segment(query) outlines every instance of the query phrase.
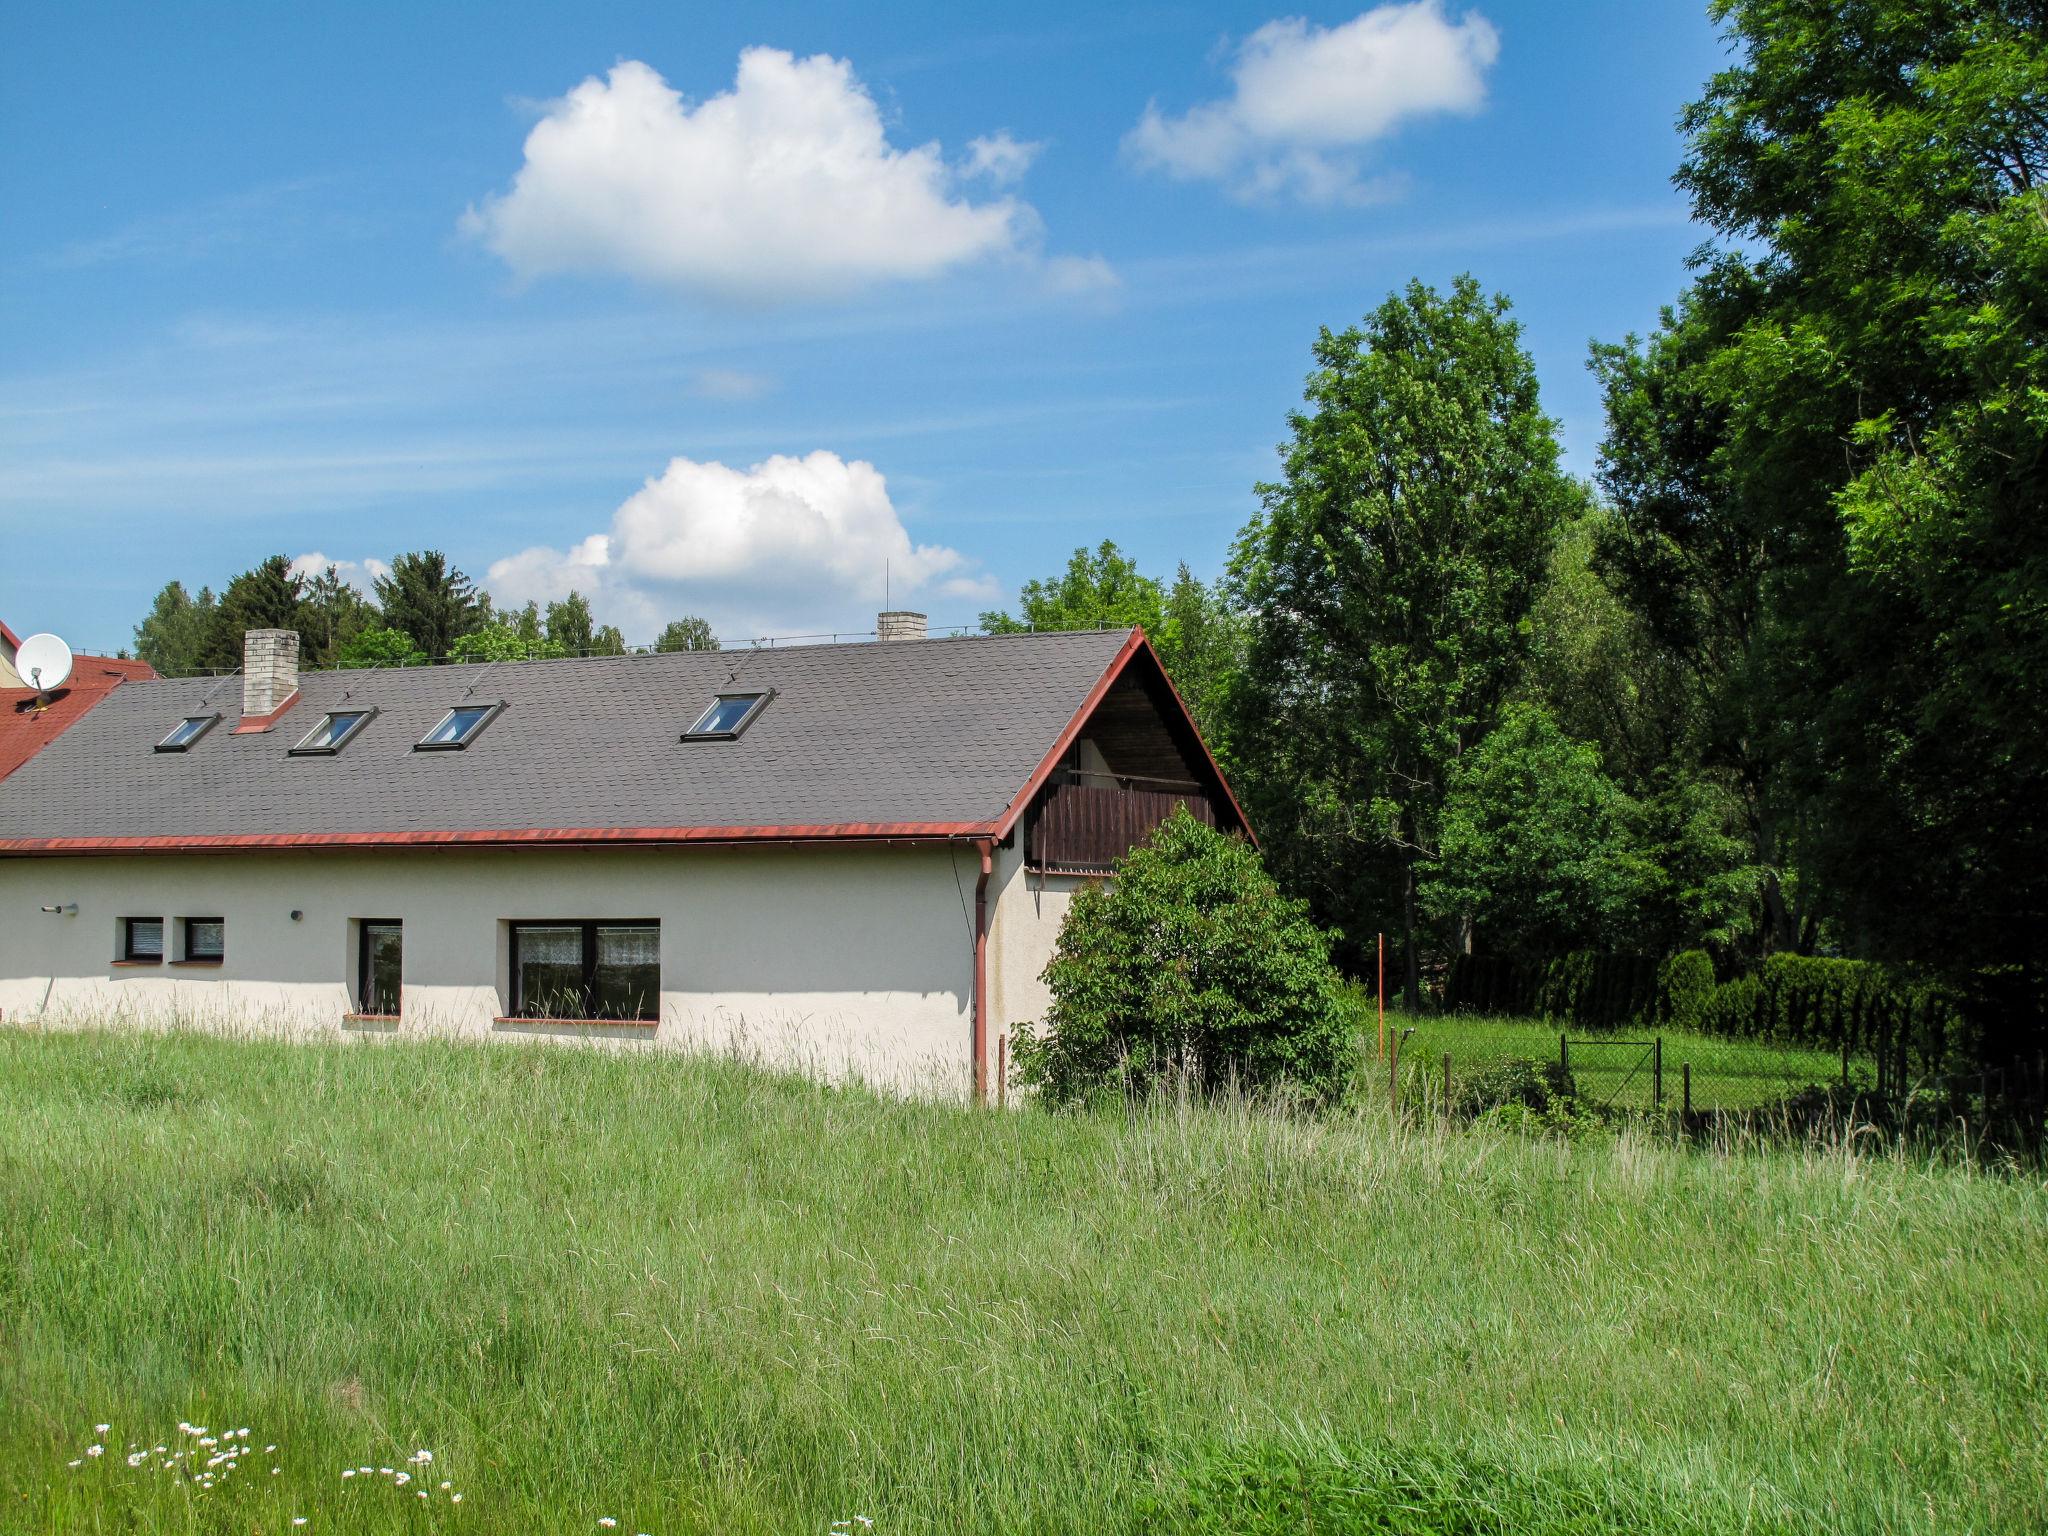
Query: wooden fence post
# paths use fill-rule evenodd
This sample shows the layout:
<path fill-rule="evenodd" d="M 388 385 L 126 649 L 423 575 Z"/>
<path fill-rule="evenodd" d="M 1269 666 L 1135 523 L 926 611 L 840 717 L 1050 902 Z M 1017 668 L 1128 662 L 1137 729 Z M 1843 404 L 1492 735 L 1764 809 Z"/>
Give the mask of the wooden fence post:
<path fill-rule="evenodd" d="M 1689 1061 L 1682 1063 L 1683 1114 L 1685 1121 L 1689 1124 L 1692 1114 L 1691 1070 Z"/>
<path fill-rule="evenodd" d="M 1565 1032 L 1560 1032 L 1559 1039 L 1559 1054 L 1561 1071 L 1567 1074 L 1569 1073 L 1569 1063 L 1567 1038 Z"/>
<path fill-rule="evenodd" d="M 1653 1109 L 1661 1109 L 1662 1101 L 1662 1046 L 1661 1035 L 1653 1036 Z"/>

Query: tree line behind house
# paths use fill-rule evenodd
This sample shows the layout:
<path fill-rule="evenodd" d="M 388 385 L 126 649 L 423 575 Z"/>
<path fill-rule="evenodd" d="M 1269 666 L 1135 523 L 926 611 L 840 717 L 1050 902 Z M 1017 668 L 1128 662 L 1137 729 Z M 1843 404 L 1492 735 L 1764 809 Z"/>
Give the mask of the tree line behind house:
<path fill-rule="evenodd" d="M 195 596 L 178 580 L 165 585 L 135 633 L 135 652 L 167 677 L 233 669 L 241 665 L 243 632 L 264 627 L 298 631 L 303 663 L 313 667 L 357 667 L 626 654 L 630 646 L 616 626 L 596 624 L 587 598 L 573 590 L 559 601 L 502 610 L 439 550 L 399 553 L 366 593 L 343 578 L 332 564 L 308 576 L 280 553 L 231 578 L 218 595 L 203 585 Z M 667 623 L 652 645 L 655 651 L 716 650 L 720 643 L 704 618 L 686 616 Z"/>
<path fill-rule="evenodd" d="M 1780 954 L 1868 959 L 1944 989 L 1970 1017 L 1983 1066 L 2038 1076 L 2048 992 L 2048 386 L 2048 48 L 2031 7 L 1860 0 L 1824 8 L 1725 0 L 1731 61 L 1681 113 L 1685 149 L 1676 179 L 1712 236 L 1655 332 L 1591 347 L 1607 420 L 1592 480 L 1569 476 L 1510 302 L 1470 277 L 1396 291 L 1353 327 L 1319 334 L 1279 466 L 1217 580 L 1147 574 L 1108 540 L 1022 588 L 1018 611 L 982 615 L 986 632 L 1143 623 L 1226 767 L 1280 885 L 1341 934 L 1339 958 L 1369 972 L 1377 933 L 1393 934 L 1392 979 L 1419 1005 L 1425 979 L 1465 954 L 1546 966 L 1569 954 L 1707 955 L 1725 982 Z M 401 557 L 370 600 L 323 575 L 295 588 L 280 558 L 233 581 L 212 604 L 168 587 L 138 637 L 144 656 L 231 664 L 227 638 L 252 621 L 298 624 L 314 657 L 360 657 L 386 645 L 441 657 L 484 645 L 615 646 L 578 600 L 502 615 L 433 554 Z"/>

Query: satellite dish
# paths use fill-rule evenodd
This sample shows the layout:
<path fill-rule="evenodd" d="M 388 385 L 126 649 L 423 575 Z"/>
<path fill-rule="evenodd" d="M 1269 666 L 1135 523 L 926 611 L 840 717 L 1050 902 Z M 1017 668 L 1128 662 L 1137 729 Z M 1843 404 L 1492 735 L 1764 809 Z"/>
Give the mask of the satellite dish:
<path fill-rule="evenodd" d="M 67 644 L 54 634 L 38 633 L 25 638 L 19 645 L 14 663 L 15 670 L 28 686 L 40 692 L 48 692 L 62 686 L 72 673 L 73 655 Z"/>

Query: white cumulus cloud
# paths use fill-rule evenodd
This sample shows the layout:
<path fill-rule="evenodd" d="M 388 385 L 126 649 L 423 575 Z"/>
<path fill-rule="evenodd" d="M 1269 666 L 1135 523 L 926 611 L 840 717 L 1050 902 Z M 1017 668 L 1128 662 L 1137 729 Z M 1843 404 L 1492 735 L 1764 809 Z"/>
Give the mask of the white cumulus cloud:
<path fill-rule="evenodd" d="M 988 257 L 1034 260 L 1041 224 L 1031 207 L 1007 195 L 975 202 L 958 185 L 970 173 L 1000 185 L 1021 175 L 1035 149 L 1004 134 L 974 141 L 960 171 L 949 166 L 936 142 L 903 149 L 891 145 L 875 102 L 845 60 L 752 46 L 741 53 L 733 88 L 692 105 L 646 63 L 626 60 L 551 104 L 524 144 L 524 160 L 509 189 L 468 210 L 462 224 L 524 278 L 573 271 L 614 271 L 699 294 L 756 302 L 840 294 L 882 281 L 927 278 Z"/>
<path fill-rule="evenodd" d="M 372 591 L 375 580 L 389 575 L 390 567 L 387 562 L 372 557 L 358 561 L 331 559 L 323 553 L 315 551 L 302 554 L 292 560 L 289 567 L 291 573 L 307 580 L 315 579 L 332 566 L 342 581 L 367 595 Z"/>
<path fill-rule="evenodd" d="M 872 464 L 821 450 L 802 456 L 777 455 L 743 469 L 678 457 L 615 510 L 608 531 L 592 533 L 567 550 L 533 547 L 490 565 L 487 585 L 502 605 L 554 600 L 575 589 L 591 598 L 594 609 L 633 636 L 648 638 L 667 620 L 688 612 L 706 616 L 727 639 L 759 634 L 866 629 L 882 597 L 886 570 L 891 599 L 977 601 L 993 596 L 994 587 L 959 550 L 913 542 L 890 498 L 885 478 Z"/>
<path fill-rule="evenodd" d="M 971 140 L 968 145 L 968 154 L 961 168 L 961 175 L 970 178 L 985 178 L 996 186 L 1006 186 L 1020 179 L 1044 148 L 1043 142 L 1020 141 L 1005 129 L 996 133 Z"/>
<path fill-rule="evenodd" d="M 1243 198 L 1290 196 L 1317 203 L 1371 201 L 1387 194 L 1389 181 L 1367 176 L 1360 151 L 1410 119 L 1439 113 L 1473 114 L 1484 104 L 1487 72 L 1499 56 L 1499 34 L 1477 10 L 1452 20 L 1439 0 L 1412 0 L 1375 7 L 1342 24 L 1324 29 L 1298 17 L 1272 20 L 1251 34 L 1234 52 L 1231 96 L 1169 117 L 1152 102 L 1125 141 L 1125 152 L 1137 165 L 1181 179 L 1218 181 Z"/>

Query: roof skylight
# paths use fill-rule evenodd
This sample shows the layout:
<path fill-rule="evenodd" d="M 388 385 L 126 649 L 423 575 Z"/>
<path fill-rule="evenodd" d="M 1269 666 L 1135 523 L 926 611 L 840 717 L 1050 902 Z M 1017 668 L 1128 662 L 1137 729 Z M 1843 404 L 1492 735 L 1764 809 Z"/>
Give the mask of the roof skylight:
<path fill-rule="evenodd" d="M 187 717 L 154 747 L 157 752 L 185 752 L 221 718 L 218 712 Z"/>
<path fill-rule="evenodd" d="M 337 710 L 325 714 L 311 732 L 289 751 L 289 755 L 334 755 L 353 739 L 377 712 L 374 708 L 357 710 Z"/>
<path fill-rule="evenodd" d="M 490 703 L 462 704 L 451 707 L 437 725 L 413 747 L 417 751 L 450 751 L 465 749 L 504 706 L 503 701 Z"/>
<path fill-rule="evenodd" d="M 774 694 L 774 690 L 745 690 L 719 693 L 694 724 L 683 733 L 682 741 L 736 739 L 748 726 Z"/>

